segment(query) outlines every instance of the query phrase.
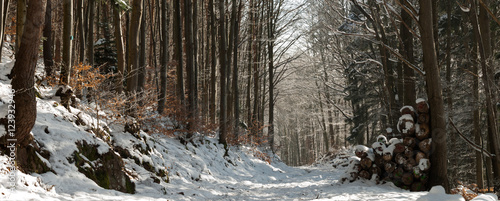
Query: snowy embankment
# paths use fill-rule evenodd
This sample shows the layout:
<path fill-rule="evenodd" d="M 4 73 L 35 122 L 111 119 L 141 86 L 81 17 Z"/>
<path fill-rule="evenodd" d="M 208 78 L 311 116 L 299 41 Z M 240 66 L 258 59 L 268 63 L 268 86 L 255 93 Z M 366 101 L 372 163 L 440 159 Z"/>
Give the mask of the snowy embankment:
<path fill-rule="evenodd" d="M 37 120 L 32 132 L 43 153 L 39 157 L 52 171 L 40 174 L 25 174 L 17 171 L 15 187 L 12 187 L 9 182 L 11 172 L 8 167 L 8 160 L 5 152 L 0 154 L 0 200 L 182 200 L 311 200 L 315 199 L 332 200 L 423 200 L 464 200 L 458 195 L 445 195 L 438 189 L 430 193 L 413 193 L 397 188 L 391 184 L 377 185 L 371 181 L 360 181 L 342 184 L 340 181 L 345 171 L 345 167 L 332 168 L 331 164 L 325 163 L 317 166 L 296 168 L 287 166 L 273 156 L 271 164 L 254 157 L 255 149 L 248 147 L 230 147 L 229 156 L 224 157 L 225 149 L 213 138 L 199 136 L 192 144 L 182 145 L 178 139 L 157 134 L 151 135 L 141 132 L 134 134 L 125 132 L 122 124 L 108 124 L 104 122 L 97 122 L 86 110 L 85 106 L 78 108 L 71 108 L 71 113 L 61 106 L 59 98 L 54 96 L 55 89 L 37 86 L 42 98 L 37 98 Z M 123 170 L 134 184 L 135 195 L 102 188 L 80 171 L 107 166 L 100 158 L 90 158 L 80 144 L 90 144 L 95 155 L 103 155 L 111 152 L 121 156 L 124 166 Z M 5 57 L 0 65 L 0 115 L 5 116 L 7 108 L 8 92 L 11 88 L 10 81 L 5 75 L 10 72 L 13 64 L 9 58 Z M 0 125 L 0 136 L 5 134 L 4 128 Z M 106 131 L 104 135 L 96 135 L 100 129 Z M 43 70 L 39 66 L 38 73 Z"/>

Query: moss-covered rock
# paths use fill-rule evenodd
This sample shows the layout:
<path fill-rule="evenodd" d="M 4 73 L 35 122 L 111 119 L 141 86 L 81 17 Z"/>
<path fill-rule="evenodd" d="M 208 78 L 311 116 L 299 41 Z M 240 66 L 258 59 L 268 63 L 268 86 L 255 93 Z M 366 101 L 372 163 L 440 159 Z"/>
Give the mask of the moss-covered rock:
<path fill-rule="evenodd" d="M 124 171 L 124 164 L 121 157 L 116 154 L 112 151 L 100 155 L 97 148 L 97 145 L 89 145 L 84 141 L 77 143 L 78 150 L 73 153 L 73 161 L 80 172 L 84 174 L 103 188 L 112 189 L 126 193 L 135 193 L 135 185 Z"/>

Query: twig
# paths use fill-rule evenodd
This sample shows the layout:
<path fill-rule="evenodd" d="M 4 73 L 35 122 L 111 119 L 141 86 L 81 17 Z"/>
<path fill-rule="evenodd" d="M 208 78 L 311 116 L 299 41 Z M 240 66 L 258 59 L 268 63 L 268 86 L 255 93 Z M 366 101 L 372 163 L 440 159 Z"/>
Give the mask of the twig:
<path fill-rule="evenodd" d="M 485 150 L 480 146 L 471 141 L 461 133 L 455 125 L 450 117 L 449 119 L 450 123 L 454 128 L 459 136 L 461 138 L 467 142 L 471 147 L 477 151 L 484 153 L 482 154 L 488 157 L 494 157 L 495 155 L 490 153 L 486 150 Z"/>

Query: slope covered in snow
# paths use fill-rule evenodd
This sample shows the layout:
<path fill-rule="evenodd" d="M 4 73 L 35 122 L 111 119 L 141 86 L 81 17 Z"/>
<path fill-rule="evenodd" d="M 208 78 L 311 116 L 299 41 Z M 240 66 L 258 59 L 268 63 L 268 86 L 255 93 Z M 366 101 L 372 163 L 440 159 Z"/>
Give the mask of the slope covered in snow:
<path fill-rule="evenodd" d="M 32 133 L 44 154 L 37 156 L 52 170 L 42 174 L 25 174 L 17 171 L 15 185 L 11 186 L 9 175 L 15 173 L 9 169 L 6 153 L 0 153 L 0 200 L 178 200 L 365 200 L 405 200 L 464 200 L 458 195 L 446 195 L 438 190 L 430 192 L 412 193 L 398 188 L 391 184 L 376 185 L 371 181 L 358 181 L 351 183 L 342 183 L 341 179 L 346 170 L 343 166 L 332 167 L 328 162 L 309 167 L 288 167 L 274 155 L 270 164 L 254 156 L 259 151 L 251 147 L 230 147 L 227 157 L 225 148 L 214 138 L 198 135 L 192 144 L 183 145 L 178 139 L 158 134 L 149 135 L 141 131 L 133 134 L 124 131 L 124 125 L 99 122 L 86 112 L 86 107 L 72 108 L 70 112 L 61 106 L 59 98 L 54 96 L 56 89 L 37 86 L 42 98 L 37 98 L 37 118 Z M 120 156 L 124 166 L 123 170 L 134 184 L 135 194 L 124 193 L 114 190 L 104 189 L 86 176 L 82 171 L 93 169 L 108 165 L 99 158 L 93 158 L 83 150 L 81 144 L 88 144 L 94 156 L 112 153 Z M 9 73 L 14 63 L 6 56 L 0 66 L 0 115 L 4 116 L 6 111 L 10 81 L 5 75 Z M 483 196 L 484 201 L 496 197 Z M 5 130 L 0 129 L 1 134 L 5 135 Z M 96 134 L 103 130 L 105 134 Z M 38 71 L 43 72 L 40 66 Z"/>

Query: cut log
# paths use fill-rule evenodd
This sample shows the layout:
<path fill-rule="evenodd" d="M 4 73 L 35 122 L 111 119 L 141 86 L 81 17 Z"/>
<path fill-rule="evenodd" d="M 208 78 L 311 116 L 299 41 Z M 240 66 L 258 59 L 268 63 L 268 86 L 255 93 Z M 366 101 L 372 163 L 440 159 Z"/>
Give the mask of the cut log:
<path fill-rule="evenodd" d="M 416 154 L 415 159 L 417 164 L 419 164 L 421 159 L 427 158 L 427 154 L 424 153 L 420 151 L 419 150 Z"/>
<path fill-rule="evenodd" d="M 417 104 L 416 107 L 417 113 L 421 114 L 424 113 L 426 114 L 429 113 L 429 106 L 427 102 L 423 99 L 417 99 L 416 104 Z"/>
<path fill-rule="evenodd" d="M 402 136 L 405 137 L 412 137 L 415 133 L 415 127 L 413 117 L 410 115 L 406 114 L 406 115 L 401 116 L 398 122 L 397 128 L 398 126 L 398 131 L 400 131 Z"/>
<path fill-rule="evenodd" d="M 382 167 L 383 168 L 386 162 L 383 158 L 382 155 L 377 155 L 379 154 L 375 155 L 375 162 L 374 162 L 378 167 Z"/>
<path fill-rule="evenodd" d="M 414 166 L 416 167 L 413 167 L 413 169 L 412 173 L 414 177 L 414 178 L 419 180 L 423 174 L 422 173 L 422 172 L 418 166 Z"/>
<path fill-rule="evenodd" d="M 408 186 L 412 184 L 414 180 L 414 178 L 412 174 L 408 172 L 405 172 L 404 174 L 403 172 L 402 181 L 405 185 L 409 185 Z"/>
<path fill-rule="evenodd" d="M 395 170 L 397 166 L 396 163 L 392 162 L 387 162 L 389 163 L 386 163 L 384 168 L 386 172 L 391 173 Z"/>
<path fill-rule="evenodd" d="M 373 163 L 373 162 L 370 158 L 366 157 L 366 158 L 361 159 L 361 167 L 365 170 L 369 170 L 371 167 Z"/>
<path fill-rule="evenodd" d="M 405 151 L 404 154 L 406 158 L 413 158 L 415 153 L 415 152 L 412 148 L 408 147 L 405 147 Z"/>
<path fill-rule="evenodd" d="M 395 148 L 393 152 L 396 154 L 401 153 L 403 153 L 405 150 L 405 145 L 402 143 L 397 143 L 399 144 L 395 144 Z"/>
<path fill-rule="evenodd" d="M 383 158 L 385 161 L 391 161 L 392 159 L 392 154 L 390 153 L 384 153 Z"/>
<path fill-rule="evenodd" d="M 361 164 L 355 164 L 353 170 L 356 172 L 360 172 L 362 169 Z"/>
<path fill-rule="evenodd" d="M 393 173 L 393 178 L 397 180 L 400 180 L 402 177 L 404 173 L 404 169 L 399 167 L 398 168 L 397 167 Z"/>
<path fill-rule="evenodd" d="M 418 129 L 416 129 L 416 133 L 415 134 L 417 138 L 417 139 L 422 140 L 426 139 L 430 137 L 430 129 L 428 125 L 429 124 L 419 124 L 418 127 Z"/>
<path fill-rule="evenodd" d="M 410 190 L 410 191 L 415 192 L 422 191 L 426 190 L 426 189 L 425 185 L 421 182 L 415 182 L 411 185 Z"/>
<path fill-rule="evenodd" d="M 405 154 L 399 153 L 394 157 L 394 162 L 395 160 L 396 164 L 401 165 L 405 163 L 406 163 L 406 159 L 404 155 Z"/>
<path fill-rule="evenodd" d="M 429 153 L 431 149 L 432 138 L 427 138 L 429 139 L 426 139 L 420 142 L 419 145 L 418 144 L 420 150 L 425 153 Z"/>
<path fill-rule="evenodd" d="M 406 163 L 403 164 L 403 167 L 406 172 L 410 172 L 410 174 L 413 170 L 414 165 L 411 164 L 410 160 L 413 160 L 414 162 L 414 159 L 408 159 Z"/>
<path fill-rule="evenodd" d="M 417 122 L 420 124 L 428 124 L 430 120 L 430 117 L 428 113 L 422 113 L 418 115 Z"/>
<path fill-rule="evenodd" d="M 419 179 L 418 180 L 425 185 L 427 182 L 429 178 L 428 179 L 428 174 L 426 173 L 421 173 L 421 175 Z"/>
<path fill-rule="evenodd" d="M 362 178 L 367 179 L 367 180 L 371 179 L 371 174 L 370 172 L 366 170 L 362 170 L 359 174 L 359 177 Z"/>
<path fill-rule="evenodd" d="M 372 175 L 376 174 L 380 176 L 381 176 L 382 172 L 381 168 L 375 165 L 374 165 L 370 168 L 370 172 Z"/>
<path fill-rule="evenodd" d="M 417 144 L 417 142 L 416 138 L 410 137 L 406 137 L 403 139 L 403 143 L 406 147 L 407 146 L 411 148 L 415 148 Z"/>
<path fill-rule="evenodd" d="M 371 150 L 367 147 L 362 145 L 358 145 L 356 146 L 355 147 L 355 152 L 356 156 L 360 158 L 364 158 L 368 156 L 368 152 Z"/>

